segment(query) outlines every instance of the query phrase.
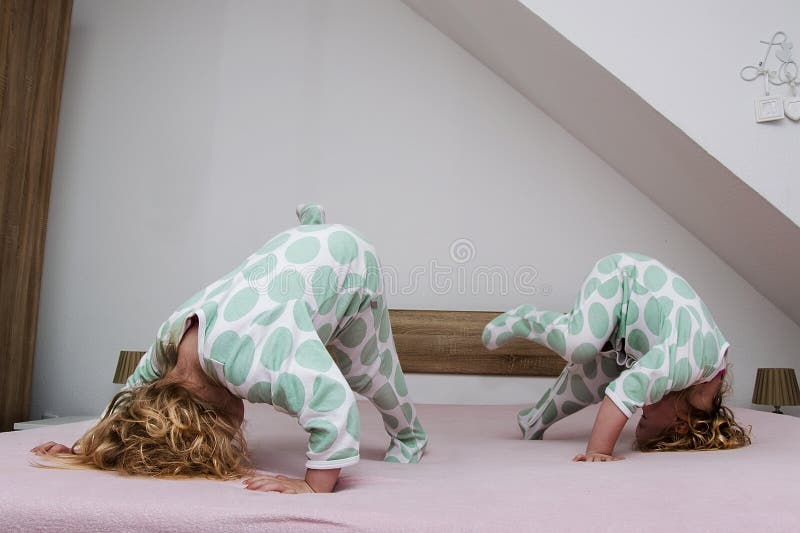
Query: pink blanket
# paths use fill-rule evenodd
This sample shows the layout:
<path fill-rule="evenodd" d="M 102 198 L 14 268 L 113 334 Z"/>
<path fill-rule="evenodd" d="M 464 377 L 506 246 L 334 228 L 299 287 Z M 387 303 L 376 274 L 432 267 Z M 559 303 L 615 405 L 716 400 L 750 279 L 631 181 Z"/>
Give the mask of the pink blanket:
<path fill-rule="evenodd" d="M 574 531 L 725 531 L 797 531 L 800 526 L 800 463 L 798 459 L 800 419 L 743 409 L 736 410 L 742 422 L 752 424 L 754 444 L 746 449 L 718 452 L 640 454 L 631 450 L 633 421 L 629 423 L 618 446 L 627 459 L 616 463 L 571 463 L 570 458 L 584 447 L 596 411 L 591 407 L 552 426 L 545 441 L 521 441 L 515 420 L 516 406 L 419 405 L 420 416 L 431 437 L 428 453 L 419 465 L 400 465 L 381 462 L 386 439 L 376 412 L 367 404 L 362 404 L 362 462 L 345 471 L 335 494 L 286 495 L 245 491 L 238 482 L 128 478 L 110 473 L 37 469 L 30 466 L 30 447 L 48 440 L 71 443 L 90 424 L 82 423 L 0 434 L 0 531 L 281 531 Z M 292 418 L 262 406 L 250 406 L 247 411 L 249 441 L 255 465 L 264 470 L 302 477 L 306 436 Z"/>

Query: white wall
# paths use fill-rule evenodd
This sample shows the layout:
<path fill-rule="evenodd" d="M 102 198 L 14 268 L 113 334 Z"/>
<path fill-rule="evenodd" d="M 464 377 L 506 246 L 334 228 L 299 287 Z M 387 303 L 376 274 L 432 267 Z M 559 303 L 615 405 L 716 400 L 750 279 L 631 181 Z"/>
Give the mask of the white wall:
<path fill-rule="evenodd" d="M 763 94 L 763 81 L 745 82 L 739 76 L 741 67 L 757 64 L 767 50 L 760 40 L 769 40 L 775 31 L 782 30 L 794 41 L 794 59 L 800 62 L 800 2 L 793 0 L 776 0 L 768 3 L 745 0 L 674 0 L 669 2 L 612 0 L 597 2 L 586 0 L 519 0 L 635 91 L 651 105 L 679 127 L 711 154 L 800 226 L 800 124 L 785 118 L 781 121 L 759 124 L 755 122 L 753 100 Z M 772 87 L 772 94 L 791 95 L 789 87 Z M 778 65 L 773 48 L 768 65 L 776 69 Z"/>
<path fill-rule="evenodd" d="M 227 271 L 275 232 L 294 224 L 294 204 L 311 200 L 325 204 L 330 220 L 361 227 L 376 243 L 386 266 L 397 271 L 402 286 L 417 265 L 430 275 L 432 261 L 470 276 L 480 267 L 499 266 L 512 273 L 522 267 L 536 268 L 538 296 L 495 290 L 435 291 L 426 277 L 416 290 L 390 296 L 392 307 L 500 310 L 528 301 L 545 308 L 567 309 L 593 260 L 611 251 L 637 250 L 660 258 L 688 277 L 704 297 L 732 343 L 737 387 L 733 403 L 748 406 L 756 367 L 792 364 L 800 329 L 697 240 L 602 161 L 499 78 L 398 1 L 296 2 L 115 2 L 78 0 L 75 4 L 63 99 L 46 248 L 31 415 L 97 413 L 117 388 L 110 383 L 119 349 L 145 349 L 168 312 L 198 287 Z M 419 402 L 527 403 L 536 399 L 551 379 L 411 375 L 408 384 Z M 476 256 L 458 265 L 450 256 L 451 242 L 469 238 Z"/>

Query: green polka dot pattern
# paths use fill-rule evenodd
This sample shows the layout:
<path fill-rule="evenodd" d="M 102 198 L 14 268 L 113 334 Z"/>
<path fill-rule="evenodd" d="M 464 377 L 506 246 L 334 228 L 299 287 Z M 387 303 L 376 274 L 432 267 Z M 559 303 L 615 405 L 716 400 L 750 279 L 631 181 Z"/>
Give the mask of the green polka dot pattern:
<path fill-rule="evenodd" d="M 513 337 L 524 338 L 547 345 L 568 361 L 563 373 L 534 406 L 519 413 L 518 421 L 525 438 L 540 438 L 549 425 L 591 403 L 599 402 L 608 394 L 627 415 L 643 405 L 659 401 L 667 392 L 679 390 L 712 376 L 726 366 L 724 356 L 727 342 L 705 306 L 685 280 L 657 260 L 640 254 L 624 253 L 606 257 L 597 262 L 579 291 L 574 308 L 565 314 L 542 310 L 526 304 L 501 315 L 488 324 L 481 338 L 488 348 L 494 349 Z"/>
<path fill-rule="evenodd" d="M 323 452 L 331 447 L 338 436 L 338 429 L 330 422 L 322 418 L 317 418 L 310 420 L 303 428 L 310 432 L 309 444 L 312 451 L 318 453 Z"/>
<path fill-rule="evenodd" d="M 388 382 L 375 393 L 374 398 L 375 403 L 383 409 L 388 410 L 394 409 L 398 404 L 398 399 L 396 393 Z"/>
<path fill-rule="evenodd" d="M 295 241 L 286 249 L 285 256 L 287 261 L 296 264 L 302 264 L 310 262 L 316 257 L 320 250 L 320 242 L 316 237 L 310 236 Z"/>
<path fill-rule="evenodd" d="M 321 412 L 326 412 L 335 410 L 343 405 L 346 397 L 346 393 L 345 389 L 339 382 L 320 374 L 315 380 L 313 386 L 313 397 L 310 403 L 310 407 L 316 411 Z"/>
<path fill-rule="evenodd" d="M 645 354 L 649 351 L 650 347 L 648 337 L 643 331 L 638 329 L 634 329 L 629 333 L 628 338 L 628 346 L 641 354 Z"/>
<path fill-rule="evenodd" d="M 680 347 L 684 346 L 688 342 L 692 329 L 691 318 L 688 311 L 684 308 L 680 308 L 677 312 L 676 320 L 677 328 L 678 328 L 676 342 L 677 346 Z"/>
<path fill-rule="evenodd" d="M 377 337 L 373 335 L 366 343 L 362 349 L 361 353 L 360 358 L 361 363 L 368 366 L 372 364 L 378 356 Z"/>
<path fill-rule="evenodd" d="M 269 326 L 277 320 L 282 317 L 285 312 L 286 307 L 285 303 L 276 307 L 263 312 L 256 316 L 253 321 L 253 324 L 264 326 Z"/>
<path fill-rule="evenodd" d="M 646 268 L 644 276 L 644 284 L 651 292 L 656 293 L 663 287 L 667 280 L 667 276 L 663 269 L 659 266 L 651 265 Z"/>
<path fill-rule="evenodd" d="M 197 314 L 202 328 L 198 346 L 203 370 L 235 394 L 254 403 L 265 403 L 296 417 L 309 436 L 307 468 L 328 467 L 326 461 L 343 461 L 335 467 L 350 465 L 357 461 L 360 433 L 358 412 L 353 391 L 363 394 L 379 411 L 390 439 L 385 459 L 396 463 L 418 462 L 428 441 L 409 396 L 393 343 L 380 272 L 380 263 L 372 245 L 350 227 L 324 223 L 324 210 L 311 203 L 297 210 L 306 225 L 279 234 L 239 264 L 232 272 L 197 292 L 163 323 L 157 339 L 131 378 L 130 384 L 158 378 L 160 346 L 168 342 L 179 343 L 187 317 Z"/>
<path fill-rule="evenodd" d="M 584 321 L 583 318 L 583 313 L 580 311 L 578 311 L 573 313 L 569 321 L 569 335 L 576 335 L 580 333 L 583 328 Z M 529 325 L 528 330 L 525 334 L 517 336 L 527 337 L 530 332 L 530 327 Z"/>
<path fill-rule="evenodd" d="M 396 392 L 402 396 L 406 396 L 408 394 L 407 387 L 405 381 L 404 376 L 401 371 L 395 374 L 395 380 L 394 380 Z"/>
<path fill-rule="evenodd" d="M 236 386 L 242 385 L 245 381 L 251 369 L 254 357 L 255 347 L 253 340 L 248 335 L 243 335 L 235 351 L 230 354 L 230 360 L 224 366 L 224 374 L 227 381 Z"/>
<path fill-rule="evenodd" d="M 694 299 L 696 295 L 692 288 L 686 281 L 676 276 L 673 280 L 672 284 L 675 291 L 677 293 L 681 296 L 686 299 Z"/>
<path fill-rule="evenodd" d="M 293 319 L 297 327 L 303 331 L 308 331 L 306 332 L 314 331 L 314 326 L 310 316 L 313 310 L 309 308 L 308 304 L 301 300 L 297 300 L 293 306 Z"/>
<path fill-rule="evenodd" d="M 347 232 L 339 231 L 332 234 L 328 240 L 328 247 L 331 255 L 339 264 L 348 264 L 353 261 L 358 254 L 358 247 L 354 238 Z"/>
<path fill-rule="evenodd" d="M 259 297 L 257 291 L 249 287 L 247 287 L 235 293 L 224 309 L 223 316 L 226 321 L 231 322 L 235 322 L 244 316 L 255 307 Z"/>
<path fill-rule="evenodd" d="M 366 336 L 367 326 L 365 320 L 361 318 L 357 318 L 352 323 L 337 339 L 346 347 L 353 348 L 361 344 Z"/>
<path fill-rule="evenodd" d="M 638 372 L 632 372 L 626 376 L 622 383 L 624 392 L 633 402 L 640 403 L 644 402 L 648 384 L 648 378 L 644 373 Z"/>
<path fill-rule="evenodd" d="M 330 324 L 323 324 L 317 331 L 320 341 L 324 344 L 328 343 L 331 338 L 333 331 L 333 326 Z"/>
<path fill-rule="evenodd" d="M 324 345 L 318 339 L 309 339 L 301 343 L 298 347 L 295 353 L 295 357 L 298 364 L 308 369 L 320 372 L 325 372 L 329 370 L 333 364 L 333 362 Z"/>
<path fill-rule="evenodd" d="M 357 440 L 360 438 L 360 421 L 358 409 L 357 404 L 352 404 L 348 412 L 346 427 L 346 431 L 353 437 Z"/>
<path fill-rule="evenodd" d="M 662 317 L 661 313 L 661 309 L 657 299 L 654 297 L 650 297 L 645 306 L 645 322 L 649 330 L 653 335 L 658 336 L 660 333 Z"/>
<path fill-rule="evenodd" d="M 285 270 L 276 276 L 270 283 L 267 290 L 269 297 L 276 302 L 282 303 L 301 298 L 304 294 L 305 286 L 305 282 L 301 274 L 295 270 Z"/>
<path fill-rule="evenodd" d="M 275 385 L 275 389 L 273 392 L 273 405 L 282 409 L 289 413 L 294 415 L 298 414 L 303 407 L 305 402 L 305 389 L 301 380 L 293 374 L 284 373 L 279 375 Z"/>
<path fill-rule="evenodd" d="M 277 264 L 277 259 L 274 255 L 270 254 L 258 260 L 252 265 L 246 268 L 242 271 L 244 278 L 252 282 L 263 278 L 270 275 L 273 271 Z"/>
<path fill-rule="evenodd" d="M 204 331 L 207 336 L 213 329 L 216 322 L 218 311 L 218 307 L 216 302 L 210 301 L 203 304 L 200 308 L 205 318 L 205 326 Z"/>
<path fill-rule="evenodd" d="M 609 318 L 608 311 L 602 304 L 595 302 L 589 308 L 588 316 L 590 329 L 595 337 L 599 339 L 606 337 L 609 329 Z"/>
<path fill-rule="evenodd" d="M 556 329 L 550 331 L 547 337 L 547 343 L 557 354 L 564 355 L 566 347 L 565 344 L 565 337 L 563 332 Z"/>
<path fill-rule="evenodd" d="M 258 382 L 251 386 L 248 392 L 247 400 L 252 403 L 265 403 L 272 404 L 271 387 L 271 383 L 266 381 Z"/>
<path fill-rule="evenodd" d="M 578 364 L 585 364 L 593 362 L 597 356 L 598 352 L 594 344 L 590 343 L 583 343 L 577 347 L 573 353 L 572 360 Z"/>
<path fill-rule="evenodd" d="M 331 354 L 336 365 L 342 372 L 345 375 L 350 375 L 353 364 L 348 354 L 335 345 L 332 344 L 328 346 L 329 352 Z"/>
<path fill-rule="evenodd" d="M 366 393 L 366 391 L 372 388 L 372 378 L 368 375 L 364 374 L 362 375 L 348 375 L 346 379 L 349 385 L 353 391 L 360 393 Z"/>
<path fill-rule="evenodd" d="M 598 289 L 599 294 L 604 298 L 609 299 L 614 297 L 619 289 L 619 278 L 613 277 L 608 280 L 600 285 Z"/>
<path fill-rule="evenodd" d="M 285 327 L 277 327 L 269 336 L 263 346 L 260 362 L 266 368 L 274 371 L 280 369 L 286 359 L 288 359 L 292 349 L 293 340 L 291 331 Z M 225 333 L 220 336 L 221 338 Z"/>
<path fill-rule="evenodd" d="M 590 403 L 592 400 L 592 394 L 589 390 L 581 377 L 582 376 L 574 375 L 570 378 L 572 392 L 576 398 L 586 403 Z"/>
<path fill-rule="evenodd" d="M 366 278 L 365 282 L 368 289 L 373 292 L 377 292 L 380 280 L 380 272 L 378 262 L 374 255 L 369 252 L 365 252 Z"/>

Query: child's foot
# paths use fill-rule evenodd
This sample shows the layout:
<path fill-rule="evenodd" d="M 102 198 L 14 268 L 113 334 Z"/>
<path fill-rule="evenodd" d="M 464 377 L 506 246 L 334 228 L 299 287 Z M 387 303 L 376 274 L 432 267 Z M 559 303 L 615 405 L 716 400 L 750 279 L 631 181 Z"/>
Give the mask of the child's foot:
<path fill-rule="evenodd" d="M 408 463 L 418 463 L 424 454 L 424 450 L 427 444 L 427 439 L 417 439 L 412 437 L 409 439 L 400 440 L 396 438 L 392 438 L 384 459 L 385 462 Z"/>
<path fill-rule="evenodd" d="M 545 431 L 549 426 L 544 424 L 543 423 L 541 412 L 532 408 L 530 409 L 525 409 L 518 414 L 518 423 L 524 439 L 529 440 L 541 440 Z"/>
<path fill-rule="evenodd" d="M 525 304 L 500 315 L 485 326 L 482 336 L 483 343 L 488 349 L 493 350 L 503 345 L 509 341 L 514 337 L 520 337 L 527 338 L 531 330 L 529 322 L 524 317 L 534 309 L 532 306 Z"/>

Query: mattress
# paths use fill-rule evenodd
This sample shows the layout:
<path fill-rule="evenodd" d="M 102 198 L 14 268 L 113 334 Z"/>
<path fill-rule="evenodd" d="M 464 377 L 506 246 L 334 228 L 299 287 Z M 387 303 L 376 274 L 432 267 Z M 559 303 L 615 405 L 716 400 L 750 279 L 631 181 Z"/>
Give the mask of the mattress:
<path fill-rule="evenodd" d="M 616 449 L 627 459 L 613 463 L 572 463 L 571 457 L 584 449 L 597 408 L 590 407 L 554 425 L 542 441 L 521 441 L 515 415 L 520 405 L 418 405 L 420 417 L 430 435 L 429 449 L 420 465 L 400 465 L 381 461 L 387 440 L 376 410 L 362 401 L 362 461 L 344 471 L 334 494 L 287 495 L 246 491 L 238 481 L 172 480 L 127 477 L 107 472 L 32 468 L 29 448 L 48 440 L 71 443 L 90 425 L 90 421 L 0 434 L 0 530 L 5 531 L 283 531 L 612 531 L 616 533 L 628 531 L 797 531 L 800 526 L 798 444 L 800 440 L 800 419 L 745 409 L 736 409 L 737 418 L 753 427 L 753 446 L 722 452 L 640 453 L 632 450 L 634 419 L 626 428 Z M 246 432 L 255 466 L 264 471 L 302 477 L 306 436 L 294 419 L 264 406 L 248 405 Z"/>

